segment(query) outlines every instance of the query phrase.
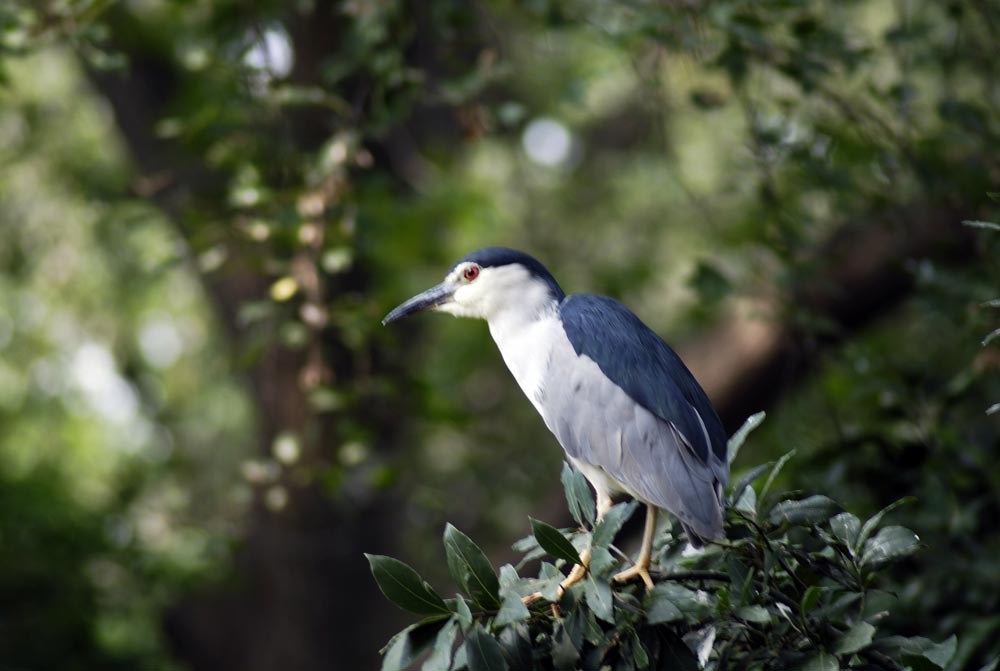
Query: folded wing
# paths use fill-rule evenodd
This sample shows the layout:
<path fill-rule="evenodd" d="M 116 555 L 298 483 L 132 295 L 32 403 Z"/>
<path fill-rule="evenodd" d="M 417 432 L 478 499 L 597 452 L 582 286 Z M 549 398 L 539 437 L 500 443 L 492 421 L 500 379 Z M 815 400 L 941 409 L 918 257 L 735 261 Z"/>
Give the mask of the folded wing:
<path fill-rule="evenodd" d="M 704 392 L 679 358 L 661 339 L 620 303 L 605 297 L 583 295 L 567 298 L 561 305 L 562 322 L 571 348 L 554 349 L 542 390 L 545 421 L 569 455 L 604 470 L 626 492 L 675 514 L 696 540 L 722 537 L 722 490 L 728 479 L 725 431 Z"/>

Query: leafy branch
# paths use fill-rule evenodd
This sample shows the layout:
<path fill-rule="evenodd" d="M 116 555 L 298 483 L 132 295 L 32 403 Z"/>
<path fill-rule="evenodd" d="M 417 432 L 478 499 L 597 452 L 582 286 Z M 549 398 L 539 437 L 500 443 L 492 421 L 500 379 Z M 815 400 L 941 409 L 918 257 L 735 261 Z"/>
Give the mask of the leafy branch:
<path fill-rule="evenodd" d="M 939 644 L 924 638 L 881 635 L 879 629 L 895 598 L 877 587 L 881 570 L 920 549 L 918 535 L 900 525 L 883 525 L 884 518 L 907 499 L 896 502 L 864 521 L 825 496 L 767 492 L 787 458 L 749 470 L 731 489 L 727 518 L 727 541 L 691 555 L 684 536 L 670 527 L 661 531 L 656 544 L 659 570 L 654 574 L 655 588 L 648 592 L 640 582 L 612 586 L 609 576 L 628 565 L 629 559 L 612 545 L 614 537 L 637 506 L 633 503 L 619 504 L 592 530 L 594 501 L 582 475 L 566 464 L 562 476 L 567 502 L 578 528 L 562 529 L 531 519 L 532 534 L 514 544 L 525 556 L 516 566 L 507 563 L 497 571 L 473 541 L 449 524 L 444 533 L 447 566 L 460 594 L 445 600 L 410 567 L 389 557 L 369 556 L 373 574 L 387 599 L 423 619 L 401 631 L 384 647 L 383 671 L 419 667 L 426 671 L 515 671 L 523 669 L 611 669 L 625 671 L 656 669 L 758 669 L 793 668 L 806 670 L 944 668 L 957 649 L 955 636 Z M 580 548 L 593 548 L 588 578 L 559 594 L 564 568 L 580 560 Z M 730 442 L 730 459 L 762 417 L 754 416 Z M 544 598 L 526 607 L 521 598 L 540 591 Z M 524 568 L 537 562 L 537 571 L 520 575 Z M 759 495 L 754 483 L 767 474 Z"/>

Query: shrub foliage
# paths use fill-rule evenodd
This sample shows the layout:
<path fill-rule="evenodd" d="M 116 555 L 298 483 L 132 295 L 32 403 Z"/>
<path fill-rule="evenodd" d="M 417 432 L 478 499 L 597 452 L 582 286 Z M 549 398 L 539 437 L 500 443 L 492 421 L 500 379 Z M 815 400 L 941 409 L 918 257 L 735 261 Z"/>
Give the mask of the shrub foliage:
<path fill-rule="evenodd" d="M 532 534 L 514 545 L 524 558 L 495 570 L 481 549 L 459 530 L 448 524 L 443 539 L 448 568 L 460 592 L 450 599 L 440 595 L 409 566 L 391 557 L 368 555 L 373 574 L 387 599 L 422 618 L 393 637 L 383 650 L 383 671 L 419 666 L 426 671 L 568 670 L 725 669 L 944 669 L 956 650 L 955 637 L 939 643 L 924 638 L 881 634 L 879 627 L 893 605 L 894 595 L 879 589 L 879 573 L 888 565 L 904 559 L 920 548 L 918 536 L 906 527 L 885 524 L 886 514 L 906 500 L 896 502 L 864 521 L 823 495 L 770 491 L 775 477 L 791 454 L 774 463 L 756 466 L 735 481 L 728 493 L 727 541 L 692 555 L 683 535 L 669 528 L 660 533 L 655 546 L 658 563 L 651 592 L 639 580 L 621 586 L 610 579 L 631 561 L 612 544 L 616 534 L 639 506 L 634 502 L 616 504 L 596 526 L 592 495 L 582 475 L 566 464 L 561 475 L 569 508 L 578 528 L 562 529 L 531 519 Z M 579 551 L 592 547 L 592 561 L 586 579 L 559 594 L 565 568 L 579 560 Z M 756 416 L 730 441 L 730 461 L 761 416 Z M 527 606 L 521 599 L 537 591 L 543 596 Z"/>

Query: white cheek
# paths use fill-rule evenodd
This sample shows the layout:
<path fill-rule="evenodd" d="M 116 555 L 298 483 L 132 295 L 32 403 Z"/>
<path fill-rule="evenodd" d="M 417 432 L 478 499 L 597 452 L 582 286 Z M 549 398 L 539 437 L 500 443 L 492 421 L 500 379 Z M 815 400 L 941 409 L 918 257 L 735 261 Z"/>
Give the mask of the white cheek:
<path fill-rule="evenodd" d="M 483 318 L 482 293 L 478 285 L 470 284 L 459 287 L 454 293 L 451 301 L 437 308 L 439 311 L 448 313 L 457 316 Z"/>
<path fill-rule="evenodd" d="M 455 292 L 452 299 L 457 303 L 467 308 L 472 308 L 477 306 L 482 302 L 483 298 L 482 284 L 470 283 L 459 287 Z"/>

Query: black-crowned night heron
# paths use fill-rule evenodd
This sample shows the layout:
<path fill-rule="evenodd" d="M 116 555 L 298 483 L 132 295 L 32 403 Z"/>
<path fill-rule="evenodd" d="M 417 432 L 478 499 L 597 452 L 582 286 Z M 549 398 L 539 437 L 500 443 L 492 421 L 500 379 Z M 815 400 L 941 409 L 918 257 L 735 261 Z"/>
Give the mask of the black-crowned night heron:
<path fill-rule="evenodd" d="M 625 493 L 646 504 L 647 516 L 640 552 L 634 566 L 615 576 L 620 582 L 638 576 L 651 588 L 649 569 L 657 508 L 663 508 L 678 518 L 693 546 L 723 538 L 723 491 L 728 479 L 726 433 L 706 394 L 675 352 L 624 305 L 607 297 L 582 294 L 567 297 L 548 270 L 532 256 L 510 249 L 494 247 L 473 252 L 458 262 L 440 284 L 408 300 L 385 316 L 384 325 L 425 309 L 485 320 L 509 370 L 566 452 L 568 458 L 595 489 L 598 520 L 612 507 L 612 494 Z M 564 588 L 582 579 L 591 555 L 587 550 L 563 583 Z"/>

